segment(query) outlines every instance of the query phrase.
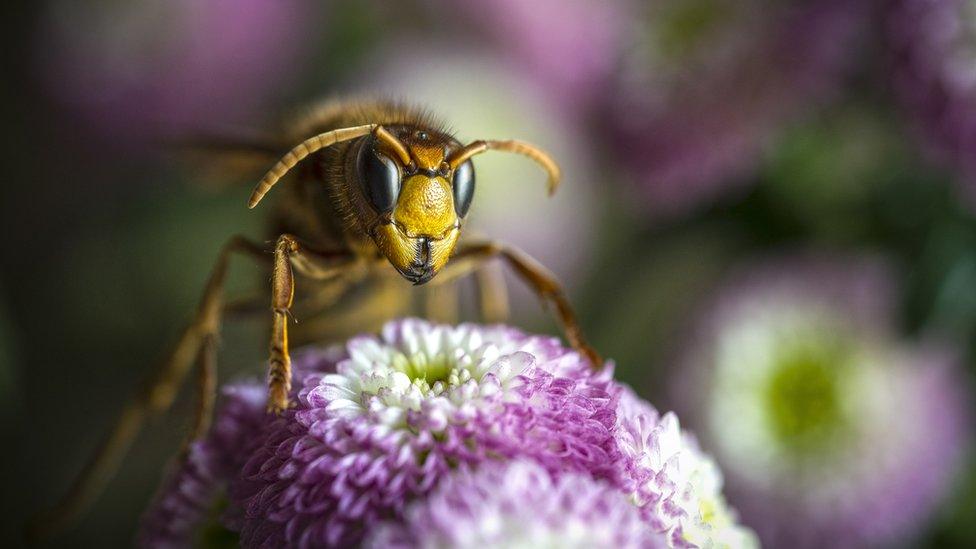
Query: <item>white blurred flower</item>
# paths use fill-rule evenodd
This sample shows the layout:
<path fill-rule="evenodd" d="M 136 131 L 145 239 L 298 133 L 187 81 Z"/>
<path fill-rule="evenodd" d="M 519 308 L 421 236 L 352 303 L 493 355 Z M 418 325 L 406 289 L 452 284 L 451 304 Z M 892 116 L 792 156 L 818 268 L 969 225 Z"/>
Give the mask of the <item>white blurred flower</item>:
<path fill-rule="evenodd" d="M 909 345 L 894 338 L 891 330 L 890 285 L 881 266 L 865 261 L 804 260 L 749 272 L 718 295 L 695 337 L 686 388 L 702 417 L 702 433 L 730 478 L 729 492 L 748 523 L 753 524 L 767 545 L 798 547 L 875 545 L 909 537 L 922 525 L 946 490 L 966 440 L 964 404 L 948 353 Z"/>

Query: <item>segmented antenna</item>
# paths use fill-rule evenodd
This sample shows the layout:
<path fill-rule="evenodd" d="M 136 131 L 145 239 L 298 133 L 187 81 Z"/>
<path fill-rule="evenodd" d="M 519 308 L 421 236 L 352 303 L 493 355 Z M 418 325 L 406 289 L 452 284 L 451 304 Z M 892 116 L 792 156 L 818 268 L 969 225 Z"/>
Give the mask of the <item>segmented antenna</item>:
<path fill-rule="evenodd" d="M 522 155 L 531 159 L 541 166 L 548 174 L 547 189 L 550 195 L 554 194 L 558 187 L 561 176 L 561 172 L 555 161 L 545 152 L 531 144 L 516 140 L 479 140 L 471 143 L 451 154 L 447 161 L 451 169 L 454 170 L 473 156 L 492 150 L 504 151 Z"/>
<path fill-rule="evenodd" d="M 248 207 L 253 208 L 258 204 L 271 188 L 299 162 L 311 154 L 325 148 L 340 142 L 351 140 L 368 134 L 380 127 L 376 124 L 368 124 L 359 126 L 337 129 L 314 136 L 297 145 L 286 154 L 268 171 L 256 186 L 251 195 L 248 202 Z"/>

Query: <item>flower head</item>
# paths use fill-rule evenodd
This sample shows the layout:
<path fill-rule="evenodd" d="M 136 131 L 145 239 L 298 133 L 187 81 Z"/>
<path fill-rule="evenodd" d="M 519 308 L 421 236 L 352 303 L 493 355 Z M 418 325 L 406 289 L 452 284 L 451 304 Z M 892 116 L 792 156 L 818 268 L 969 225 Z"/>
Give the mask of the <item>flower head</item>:
<path fill-rule="evenodd" d="M 946 355 L 900 343 L 891 335 L 887 299 L 890 286 L 881 267 L 873 262 L 806 260 L 747 274 L 718 297 L 696 338 L 696 349 L 687 368 L 694 372 L 692 401 L 701 407 L 702 434 L 710 442 L 730 479 L 731 492 L 747 520 L 756 525 L 765 543 L 776 546 L 817 546 L 842 540 L 848 544 L 875 545 L 910 536 L 946 489 L 965 441 L 963 403 Z"/>
<path fill-rule="evenodd" d="M 296 406 L 279 416 L 262 416 L 234 446 L 209 443 L 206 466 L 217 461 L 228 466 L 206 469 L 191 456 L 174 480 L 167 483 L 143 530 L 160 531 L 158 517 L 187 516 L 199 522 L 215 488 L 230 483 L 225 525 L 239 534 L 242 546 L 344 546 L 357 544 L 383 523 L 383 543 L 404 539 L 431 545 L 483 540 L 617 541 L 634 546 L 709 544 L 732 547 L 749 547 L 748 531 L 737 526 L 721 495 L 721 478 L 670 414 L 663 418 L 612 378 L 612 367 L 597 372 L 577 354 L 550 337 L 531 336 L 504 326 L 445 326 L 411 319 L 387 323 L 380 334 L 353 338 L 340 348 L 308 349 L 294 355 Z M 516 511 L 508 504 L 525 495 L 519 505 L 548 509 L 549 515 L 536 517 Z M 598 527 L 592 524 L 597 513 L 611 522 Z M 206 498 L 185 498 L 185 492 L 206 492 Z M 567 501 L 567 497 L 588 493 L 586 501 Z M 465 535 L 453 528 L 461 523 L 472 526 Z M 221 414 L 215 432 L 231 421 Z M 510 526 L 500 533 L 495 520 Z M 424 517 L 437 516 L 435 525 Z"/>
<path fill-rule="evenodd" d="M 530 457 L 552 471 L 584 471 L 599 478 L 615 478 L 619 456 L 613 435 L 616 401 L 611 391 L 609 375 L 591 375 L 588 365 L 553 339 L 528 336 L 506 327 L 436 326 L 420 321 L 409 320 L 387 324 L 380 337 L 356 337 L 345 346 L 347 355 L 335 364 L 335 372 L 307 375 L 297 395 L 297 407 L 266 426 L 257 449 L 250 457 L 232 494 L 245 511 L 240 526 L 244 545 L 282 545 L 347 544 L 363 538 L 365 525 L 402 512 L 406 502 L 431 490 L 453 468 L 517 456 Z"/>

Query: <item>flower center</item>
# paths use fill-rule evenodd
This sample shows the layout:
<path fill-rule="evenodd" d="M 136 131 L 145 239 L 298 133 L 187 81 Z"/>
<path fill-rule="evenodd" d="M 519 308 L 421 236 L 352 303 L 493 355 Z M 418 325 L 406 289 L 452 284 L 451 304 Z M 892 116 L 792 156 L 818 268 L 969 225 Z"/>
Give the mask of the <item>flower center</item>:
<path fill-rule="evenodd" d="M 417 352 L 410 356 L 398 353 L 393 359 L 392 364 L 393 368 L 405 374 L 413 383 L 421 382 L 431 387 L 438 382 L 452 386 L 452 377 L 457 377 L 455 361 L 451 360 L 443 353 L 430 356 L 422 352 Z"/>
<path fill-rule="evenodd" d="M 769 424 L 774 434 L 787 447 L 799 453 L 821 448 L 843 423 L 838 386 L 841 371 L 847 361 L 847 353 L 838 345 L 809 345 L 783 349 L 776 359 L 774 370 L 768 380 L 765 393 Z"/>

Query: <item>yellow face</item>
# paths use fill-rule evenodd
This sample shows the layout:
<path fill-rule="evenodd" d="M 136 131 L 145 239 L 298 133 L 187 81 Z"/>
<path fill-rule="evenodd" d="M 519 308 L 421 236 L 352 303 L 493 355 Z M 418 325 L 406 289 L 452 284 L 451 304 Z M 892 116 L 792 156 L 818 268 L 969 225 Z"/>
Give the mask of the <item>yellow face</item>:
<path fill-rule="evenodd" d="M 444 162 L 445 142 L 422 131 L 399 136 L 410 149 L 413 166 L 403 166 L 396 156 L 382 148 L 366 143 L 360 153 L 359 166 L 367 200 L 378 214 L 369 233 L 379 250 L 404 278 L 418 285 L 426 283 L 446 264 L 454 250 L 459 236 L 462 218 L 466 214 L 474 186 L 473 172 L 470 163 L 453 171 L 446 168 Z"/>
<path fill-rule="evenodd" d="M 460 224 L 454 209 L 454 203 L 450 184 L 442 177 L 436 176 L 432 178 L 425 175 L 415 175 L 407 178 L 404 182 L 390 222 L 380 224 L 373 230 L 373 238 L 380 250 L 405 278 L 416 284 L 422 284 L 430 280 L 446 263 L 454 249 L 459 234 Z"/>

